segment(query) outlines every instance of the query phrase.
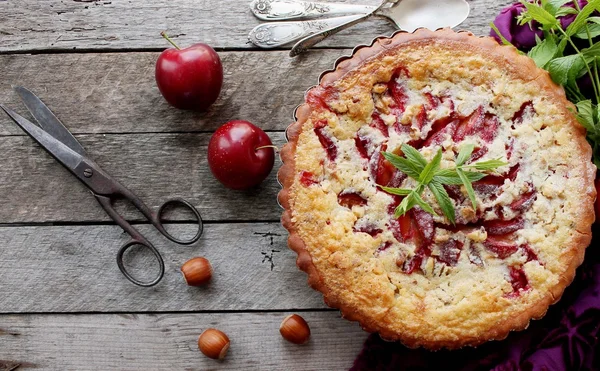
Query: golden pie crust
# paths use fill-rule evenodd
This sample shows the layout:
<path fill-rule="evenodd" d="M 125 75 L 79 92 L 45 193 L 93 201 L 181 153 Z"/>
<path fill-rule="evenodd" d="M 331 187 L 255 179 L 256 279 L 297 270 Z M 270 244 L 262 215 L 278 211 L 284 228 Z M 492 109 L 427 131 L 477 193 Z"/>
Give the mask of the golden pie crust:
<path fill-rule="evenodd" d="M 472 33 L 421 29 L 413 33 L 400 32 L 389 38 L 379 38 L 370 46 L 359 47 L 333 70 L 321 76 L 320 84 L 307 92 L 306 101 L 296 112 L 297 121 L 288 128 L 288 142 L 281 151 L 282 166 L 278 175 L 283 188 L 278 199 L 284 210 L 281 222 L 289 232 L 288 246 L 298 254 L 297 265 L 308 274 L 308 284 L 322 293 L 328 306 L 339 308 L 345 318 L 359 322 L 366 331 L 377 332 L 386 340 L 398 340 L 410 347 L 457 348 L 505 338 L 511 330 L 524 330 L 531 319 L 540 319 L 570 284 L 590 242 L 596 193 L 593 185 L 596 169 L 590 160 L 592 151 L 563 91 L 530 59 L 517 53 L 515 48 L 498 45 L 493 39 L 475 37 Z M 392 215 L 400 199 L 378 189 L 377 182 L 406 187 L 410 185 L 410 179 L 388 171 L 377 153 L 383 150 L 396 151 L 404 142 L 415 146 L 429 161 L 440 147 L 444 152 L 442 168 L 450 166 L 461 145 L 474 143 L 479 161 L 498 158 L 510 163 L 476 185 L 477 210 L 473 210 L 463 187 L 449 189 L 457 214 L 457 226 L 450 226 L 427 189 L 422 197 L 436 207 L 437 217 L 416 208 L 400 220 Z"/>

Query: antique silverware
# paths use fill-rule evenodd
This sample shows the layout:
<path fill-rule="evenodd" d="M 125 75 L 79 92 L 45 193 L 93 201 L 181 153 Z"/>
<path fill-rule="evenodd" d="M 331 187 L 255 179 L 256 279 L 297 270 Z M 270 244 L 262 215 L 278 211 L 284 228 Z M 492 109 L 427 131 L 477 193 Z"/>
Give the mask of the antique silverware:
<path fill-rule="evenodd" d="M 420 27 L 435 29 L 443 27 L 455 27 L 464 21 L 468 16 L 470 9 L 469 4 L 464 0 L 384 0 L 379 6 L 364 14 L 318 20 L 269 23 L 262 24 L 254 28 L 250 33 L 249 38 L 252 43 L 263 48 L 273 48 L 282 46 L 294 41 L 298 41 L 291 50 L 290 56 L 296 56 L 329 36 L 363 21 L 373 16 L 383 17 L 399 29 L 411 32 Z M 271 6 L 281 0 L 273 0 L 269 2 Z M 276 19 L 289 19 L 279 15 Z M 293 0 L 284 0 L 288 3 Z M 272 14 L 271 19 L 276 15 Z"/>
<path fill-rule="evenodd" d="M 188 245 L 197 241 L 203 232 L 203 223 L 199 211 L 188 201 L 178 198 L 168 200 L 160 206 L 156 212 L 152 210 L 137 196 L 102 169 L 88 155 L 83 147 L 79 142 L 40 99 L 28 90 L 22 87 L 14 87 L 25 105 L 40 126 L 33 123 L 1 104 L 0 108 L 6 112 L 18 126 L 19 126 L 58 161 L 91 190 L 91 192 L 113 221 L 132 237 L 130 241 L 121 246 L 117 254 L 117 265 L 125 277 L 133 283 L 140 286 L 148 287 L 156 285 L 163 278 L 165 267 L 161 255 L 151 243 L 116 211 L 112 202 L 117 199 L 125 199 L 132 203 L 141 213 L 160 233 L 173 242 L 184 245 Z M 195 215 L 198 226 L 197 235 L 188 239 L 180 239 L 173 236 L 165 229 L 161 218 L 164 210 L 169 206 L 177 206 L 187 208 Z M 142 281 L 134 278 L 126 268 L 124 262 L 124 253 L 134 246 L 144 248 L 153 253 L 158 263 L 158 274 L 152 281 Z"/>
<path fill-rule="evenodd" d="M 339 3 L 332 3 L 305 1 L 287 0 L 253 0 L 250 6 L 252 13 L 258 18 L 265 21 L 288 20 L 306 18 L 327 17 L 351 14 L 364 14 L 369 13 L 376 9 L 376 6 L 359 5 Z"/>
<path fill-rule="evenodd" d="M 254 28 L 249 34 L 249 40 L 254 44 L 262 48 L 276 48 L 296 41 L 317 33 L 325 33 L 330 30 L 347 28 L 368 16 L 362 14 L 330 18 L 319 20 L 297 21 L 264 23 Z"/>

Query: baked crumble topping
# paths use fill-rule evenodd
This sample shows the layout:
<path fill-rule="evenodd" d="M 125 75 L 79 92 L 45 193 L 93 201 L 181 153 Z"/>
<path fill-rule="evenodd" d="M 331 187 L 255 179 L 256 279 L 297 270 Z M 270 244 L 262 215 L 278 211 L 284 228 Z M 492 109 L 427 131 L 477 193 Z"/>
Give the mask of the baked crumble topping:
<path fill-rule="evenodd" d="M 291 220 L 330 295 L 353 311 L 358 319 L 391 338 L 399 338 L 415 345 L 440 344 L 447 346 L 477 343 L 481 337 L 497 338 L 494 326 L 513 317 L 543 315 L 537 307 L 541 301 L 546 307 L 561 295 L 568 271 L 586 248 L 585 230 L 578 230 L 578 216 L 589 196 L 588 180 L 591 169 L 589 149 L 582 146 L 583 132 L 567 109 L 568 103 L 543 90 L 539 75 L 524 77 L 465 42 L 431 39 L 416 41 L 371 58 L 333 82 L 315 87 L 307 95 L 307 114 L 294 147 L 295 174 L 290 191 Z M 454 205 L 456 225 L 446 220 L 429 189 L 422 196 L 438 212 L 436 217 L 417 207 L 397 219 L 393 213 L 403 197 L 384 192 L 379 186 L 412 188 L 415 181 L 390 164 L 380 153 L 386 151 L 401 154 L 401 144 L 410 144 L 430 161 L 440 148 L 443 152 L 441 168 L 451 168 L 462 145 L 475 145 L 469 162 L 499 158 L 508 164 L 474 184 L 478 208 L 474 208 L 463 186 L 444 186 Z"/>

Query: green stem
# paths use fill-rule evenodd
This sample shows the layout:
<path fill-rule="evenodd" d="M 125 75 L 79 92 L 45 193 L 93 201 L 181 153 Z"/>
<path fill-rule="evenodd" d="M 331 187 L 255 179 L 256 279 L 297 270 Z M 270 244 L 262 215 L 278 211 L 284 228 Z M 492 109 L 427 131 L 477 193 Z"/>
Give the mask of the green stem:
<path fill-rule="evenodd" d="M 178 50 L 181 50 L 179 46 L 172 41 L 171 38 L 169 38 L 165 31 L 163 31 L 159 34 L 164 38 L 172 45 Z"/>
<path fill-rule="evenodd" d="M 590 80 L 594 81 L 595 80 L 597 86 L 600 86 L 600 80 L 598 72 L 598 65 L 597 60 L 598 59 L 594 58 L 594 74 L 590 76 Z M 588 40 L 590 47 L 594 45 L 590 31 L 587 22 L 585 24 L 585 28 Z M 578 11 L 580 11 L 578 1 L 574 1 L 574 3 Z M 600 103 L 600 101 L 598 95 L 596 95 L 596 103 Z"/>
<path fill-rule="evenodd" d="M 563 35 L 571 45 L 579 56 L 584 60 L 584 63 L 588 72 L 589 73 L 591 82 L 592 82 L 593 88 L 597 102 L 599 101 L 599 98 L 600 94 L 598 89 L 598 85 L 593 77 L 592 72 L 589 66 L 585 61 L 585 59 L 582 54 L 581 52 L 574 43 L 570 36 L 564 31 L 560 25 L 557 28 Z"/>

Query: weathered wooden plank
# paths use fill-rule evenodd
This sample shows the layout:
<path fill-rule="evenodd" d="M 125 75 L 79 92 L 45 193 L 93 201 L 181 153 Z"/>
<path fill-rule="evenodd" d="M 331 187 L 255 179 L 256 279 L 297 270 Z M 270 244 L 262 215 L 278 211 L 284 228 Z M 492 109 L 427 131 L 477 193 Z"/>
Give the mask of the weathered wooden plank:
<path fill-rule="evenodd" d="M 0 55 L 0 102 L 21 112 L 25 109 L 10 85 L 20 85 L 30 88 L 49 106 L 73 133 L 189 132 L 213 131 L 226 121 L 240 119 L 251 121 L 265 130 L 283 130 L 291 123 L 293 110 L 303 99 L 304 91 L 316 83 L 321 72 L 332 67 L 335 60 L 345 54 L 349 54 L 350 50 L 324 50 L 296 59 L 290 59 L 285 51 L 261 52 L 220 52 L 224 68 L 224 85 L 219 99 L 205 114 L 179 110 L 168 105 L 156 87 L 154 72 L 155 63 L 158 53 L 100 53 L 33 55 Z M 3 112 L 0 116 L 0 134 L 24 134 Z"/>
<path fill-rule="evenodd" d="M 220 220 L 274 221 L 280 219 L 281 211 L 275 199 L 280 187 L 276 180 L 276 170 L 279 166 L 279 160 L 270 176 L 258 187 L 245 191 L 232 191 L 222 186 L 211 174 L 207 162 L 207 146 L 211 133 L 182 134 L 83 135 L 78 137 L 93 159 L 123 184 L 128 187 L 150 206 L 156 208 L 169 198 L 180 197 L 187 199 L 197 207 L 205 220 Z M 27 136 L 0 136 L 0 157 L 3 161 L 0 171 L 0 223 L 63 222 L 84 222 L 111 221 L 87 189 L 65 169 Z M 135 220 L 144 220 L 131 206 L 124 211 L 124 217 Z M 284 141 L 282 133 L 270 133 L 275 145 L 281 145 Z"/>
<path fill-rule="evenodd" d="M 170 242 L 148 225 L 138 225 L 139 229 L 160 251 L 165 261 L 165 275 L 162 282 L 152 288 L 141 288 L 132 284 L 122 276 L 116 265 L 115 259 L 118 248 L 129 239 L 118 226 L 74 226 L 0 227 L 0 313 L 53 312 L 103 312 L 260 310 L 325 309 L 321 294 L 308 287 L 305 274 L 295 266 L 296 255 L 286 245 L 287 233 L 279 223 L 253 223 L 248 224 L 208 224 L 199 242 L 191 246 L 180 246 Z M 214 267 L 213 281 L 205 287 L 195 288 L 186 285 L 180 272 L 181 264 L 195 256 L 205 256 Z M 153 260 L 141 258 L 151 256 L 137 251 L 130 259 L 132 270 L 149 278 L 157 271 Z M 191 231 L 191 225 L 171 225 L 176 232 Z"/>
<path fill-rule="evenodd" d="M 158 35 L 161 30 L 168 30 L 182 46 L 201 41 L 219 48 L 256 48 L 248 43 L 247 35 L 252 28 L 260 23 L 249 11 L 247 2 L 232 0 L 215 1 L 205 0 L 175 0 L 166 2 L 161 0 L 64 1 L 54 0 L 10 0 L 0 2 L 0 52 L 22 52 L 56 50 L 108 50 L 163 48 L 167 45 Z M 367 43 L 376 36 L 391 33 L 393 29 L 384 19 L 373 19 L 333 36 L 321 44 L 321 48 L 334 46 L 350 48 L 356 45 Z M 488 25 L 498 11 L 511 1 L 471 0 L 471 16 L 459 27 L 480 34 L 486 34 L 489 29 Z M 378 0 L 346 0 L 350 3 L 378 4 Z"/>
<path fill-rule="evenodd" d="M 307 312 L 302 314 L 311 327 L 311 340 L 307 344 L 300 346 L 286 342 L 280 335 L 278 330 L 281 320 L 289 313 L 233 314 L 156 314 L 90 315 L 0 315 L 0 359 L 8 363 L 22 363 L 23 369 L 34 368 L 58 370 L 231 370 L 340 370 L 349 368 L 368 335 L 356 325 L 340 318 L 338 314 L 331 312 Z M 197 350 L 197 337 L 207 327 L 217 327 L 230 337 L 231 345 L 225 360 L 221 362 L 208 359 Z"/>

